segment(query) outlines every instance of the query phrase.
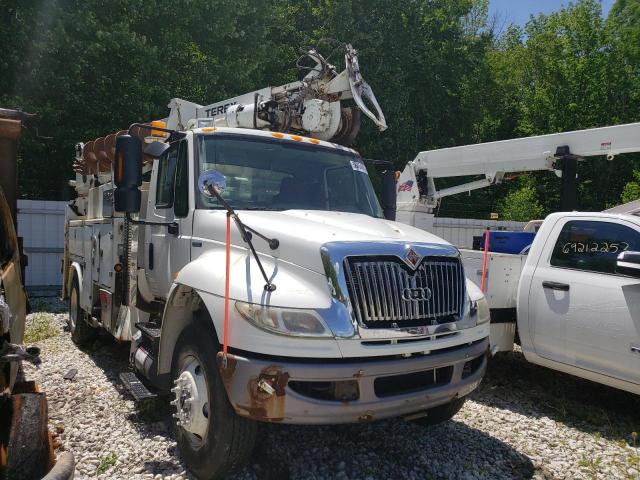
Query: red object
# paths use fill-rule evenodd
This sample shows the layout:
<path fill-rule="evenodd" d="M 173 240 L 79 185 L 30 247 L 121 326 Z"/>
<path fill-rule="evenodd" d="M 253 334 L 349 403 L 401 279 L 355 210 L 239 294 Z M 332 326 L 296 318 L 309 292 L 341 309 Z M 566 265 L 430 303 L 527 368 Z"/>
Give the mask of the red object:
<path fill-rule="evenodd" d="M 228 335 L 229 313 L 229 299 L 230 265 L 230 221 L 231 219 L 229 214 L 227 214 L 226 221 L 226 265 L 225 288 L 224 311 L 223 343 L 223 352 L 226 356 L 228 349 Z"/>
<path fill-rule="evenodd" d="M 413 181 L 412 180 L 408 180 L 399 186 L 398 191 L 398 192 L 411 191 L 413 185 Z"/>
<path fill-rule="evenodd" d="M 481 290 L 484 294 L 486 291 L 486 282 L 487 264 L 487 260 L 489 249 L 490 232 L 489 228 L 487 228 L 485 237 L 484 242 L 484 247 L 483 264 L 482 273 Z"/>

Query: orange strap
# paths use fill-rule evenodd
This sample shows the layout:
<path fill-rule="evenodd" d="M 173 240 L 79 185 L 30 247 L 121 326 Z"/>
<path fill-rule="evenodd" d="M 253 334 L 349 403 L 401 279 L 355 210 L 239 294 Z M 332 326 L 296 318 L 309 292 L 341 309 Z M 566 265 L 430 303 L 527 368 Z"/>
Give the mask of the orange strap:
<path fill-rule="evenodd" d="M 486 287 L 487 265 L 487 260 L 489 248 L 490 231 L 488 227 L 486 230 L 484 249 L 482 274 L 481 289 L 484 294 L 486 292 L 485 287 Z"/>
<path fill-rule="evenodd" d="M 229 299 L 230 267 L 230 222 L 231 218 L 229 214 L 227 214 L 226 221 L 226 266 L 225 287 L 224 310 L 223 344 L 223 352 L 226 356 L 228 349 L 228 335 L 229 313 Z"/>

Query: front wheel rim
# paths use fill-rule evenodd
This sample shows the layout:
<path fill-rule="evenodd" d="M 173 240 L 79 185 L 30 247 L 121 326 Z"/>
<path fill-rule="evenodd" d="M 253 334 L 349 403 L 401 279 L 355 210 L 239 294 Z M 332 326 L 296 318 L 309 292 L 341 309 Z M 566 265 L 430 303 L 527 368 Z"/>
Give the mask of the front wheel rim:
<path fill-rule="evenodd" d="M 211 415 L 206 376 L 202 364 L 197 357 L 190 355 L 184 362 L 179 375 L 175 380 L 173 391 L 175 399 L 170 403 L 175 406 L 178 411 L 174 415 L 178 427 L 182 429 L 187 435 L 191 444 L 195 447 L 201 446 L 207 434 Z"/>

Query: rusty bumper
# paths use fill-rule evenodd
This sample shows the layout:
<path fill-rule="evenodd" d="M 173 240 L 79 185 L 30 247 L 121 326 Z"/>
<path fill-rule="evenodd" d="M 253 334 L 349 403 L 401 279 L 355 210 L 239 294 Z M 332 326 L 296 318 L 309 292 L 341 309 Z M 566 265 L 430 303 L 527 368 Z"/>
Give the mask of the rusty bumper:
<path fill-rule="evenodd" d="M 228 354 L 226 364 L 219 353 L 220 371 L 231 403 L 238 415 L 261 421 L 300 424 L 333 424 L 375 420 L 418 413 L 448 402 L 455 398 L 467 395 L 478 386 L 486 370 L 486 356 L 490 340 L 486 338 L 471 344 L 443 352 L 435 351 L 428 355 L 388 359 L 350 362 L 346 359 L 330 362 L 305 362 L 300 360 L 252 358 L 248 356 Z M 339 392 L 337 398 L 328 398 L 328 392 Z"/>

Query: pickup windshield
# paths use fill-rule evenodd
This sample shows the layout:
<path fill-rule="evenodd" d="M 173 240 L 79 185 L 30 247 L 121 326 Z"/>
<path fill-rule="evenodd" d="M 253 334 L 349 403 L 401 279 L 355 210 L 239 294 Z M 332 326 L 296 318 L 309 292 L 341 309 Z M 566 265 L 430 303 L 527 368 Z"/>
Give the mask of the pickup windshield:
<path fill-rule="evenodd" d="M 197 142 L 199 174 L 207 170 L 215 169 L 226 176 L 226 189 L 223 196 L 235 210 L 274 210 L 278 211 L 292 209 L 323 210 L 359 213 L 382 218 L 382 212 L 365 167 L 361 159 L 350 152 L 289 141 L 275 140 L 238 135 L 219 134 L 210 136 L 200 135 Z M 222 208 L 216 199 L 199 195 L 198 208 Z"/>

